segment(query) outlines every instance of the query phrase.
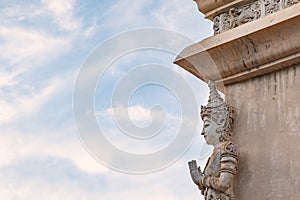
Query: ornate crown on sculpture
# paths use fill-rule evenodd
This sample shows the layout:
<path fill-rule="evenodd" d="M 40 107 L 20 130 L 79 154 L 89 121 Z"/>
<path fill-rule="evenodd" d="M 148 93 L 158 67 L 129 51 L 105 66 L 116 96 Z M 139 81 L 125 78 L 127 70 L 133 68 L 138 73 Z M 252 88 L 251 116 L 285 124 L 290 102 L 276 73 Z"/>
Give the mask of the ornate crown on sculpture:
<path fill-rule="evenodd" d="M 221 141 L 225 141 L 229 140 L 233 133 L 232 131 L 233 127 L 233 123 L 234 117 L 233 118 L 234 111 L 232 107 L 230 106 L 222 99 L 215 86 L 210 80 L 208 84 L 210 90 L 209 94 L 209 98 L 207 106 L 201 106 L 201 116 L 202 120 L 206 116 L 216 123 L 219 127 L 217 131 L 220 135 L 220 139 Z"/>

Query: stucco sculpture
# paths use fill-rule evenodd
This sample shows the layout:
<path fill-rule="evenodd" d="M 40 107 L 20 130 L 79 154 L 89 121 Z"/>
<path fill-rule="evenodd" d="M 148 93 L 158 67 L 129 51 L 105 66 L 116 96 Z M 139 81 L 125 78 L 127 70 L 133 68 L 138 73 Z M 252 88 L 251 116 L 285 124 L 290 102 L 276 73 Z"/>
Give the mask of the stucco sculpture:
<path fill-rule="evenodd" d="M 202 173 L 195 160 L 189 162 L 190 173 L 193 181 L 205 197 L 205 200 L 234 200 L 235 198 L 234 190 L 235 178 L 237 173 L 238 157 L 237 146 L 231 141 L 233 124 L 233 108 L 228 105 L 221 97 L 212 82 L 209 82 L 210 91 L 208 105 L 206 106 L 201 106 L 201 115 L 203 122 L 203 129 L 201 135 L 203 135 L 208 145 L 213 145 L 214 149 L 213 152 L 207 162 L 204 170 Z"/>

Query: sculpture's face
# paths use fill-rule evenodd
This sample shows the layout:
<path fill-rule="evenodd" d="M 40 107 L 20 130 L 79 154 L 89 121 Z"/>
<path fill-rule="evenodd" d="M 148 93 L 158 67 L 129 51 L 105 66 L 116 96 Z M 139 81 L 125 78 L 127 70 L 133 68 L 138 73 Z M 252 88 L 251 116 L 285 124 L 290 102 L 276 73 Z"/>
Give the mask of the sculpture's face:
<path fill-rule="evenodd" d="M 219 135 L 216 130 L 217 130 L 218 126 L 215 122 L 210 119 L 209 117 L 205 116 L 203 119 L 204 123 L 203 124 L 203 129 L 201 135 L 203 135 L 205 139 L 207 144 L 210 145 L 215 145 L 219 143 L 220 142 Z"/>

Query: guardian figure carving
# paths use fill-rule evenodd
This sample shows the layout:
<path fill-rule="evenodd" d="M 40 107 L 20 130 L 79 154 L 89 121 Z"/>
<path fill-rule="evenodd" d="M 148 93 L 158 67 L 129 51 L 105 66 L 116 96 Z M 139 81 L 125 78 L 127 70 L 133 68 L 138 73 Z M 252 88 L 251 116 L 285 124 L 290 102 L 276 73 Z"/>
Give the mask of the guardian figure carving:
<path fill-rule="evenodd" d="M 231 138 L 233 134 L 232 130 L 233 126 L 233 108 L 228 105 L 221 97 L 212 82 L 209 82 L 209 86 L 210 90 L 209 99 L 207 106 L 201 106 L 201 115 L 203 122 L 203 129 L 201 135 L 203 135 L 208 145 L 214 145 L 214 150 L 206 164 L 206 166 L 203 171 L 198 167 L 195 160 L 189 162 L 190 173 L 193 181 L 205 197 L 205 200 L 234 200 L 235 198 L 234 186 L 238 163 L 238 153 L 236 145 L 232 142 Z"/>

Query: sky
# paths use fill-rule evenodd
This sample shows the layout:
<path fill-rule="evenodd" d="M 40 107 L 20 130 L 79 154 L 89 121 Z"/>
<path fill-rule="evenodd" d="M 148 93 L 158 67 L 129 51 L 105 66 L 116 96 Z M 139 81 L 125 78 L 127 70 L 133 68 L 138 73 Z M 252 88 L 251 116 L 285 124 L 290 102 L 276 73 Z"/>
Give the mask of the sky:
<path fill-rule="evenodd" d="M 212 35 L 212 23 L 204 18 L 192 0 L 155 1 L 137 0 L 107 1 L 83 0 L 16 0 L 6 1 L 0 0 L 0 175 L 0 195 L 3 200 L 67 199 L 74 200 L 98 199 L 105 200 L 165 199 L 163 200 L 202 199 L 201 195 L 190 178 L 187 162 L 194 159 L 203 167 L 211 149 L 205 145 L 200 133 L 202 124 L 198 114 L 200 106 L 206 104 L 208 92 L 207 87 L 204 83 L 172 63 L 183 48 Z M 91 115 L 86 109 L 92 108 Z M 119 151 L 112 150 L 111 145 Z M 95 124 L 101 128 L 96 130 Z"/>

